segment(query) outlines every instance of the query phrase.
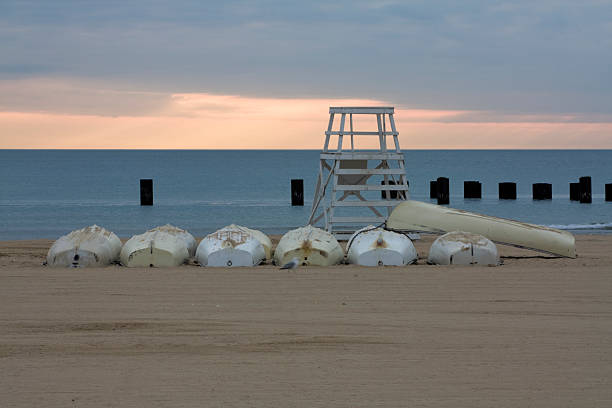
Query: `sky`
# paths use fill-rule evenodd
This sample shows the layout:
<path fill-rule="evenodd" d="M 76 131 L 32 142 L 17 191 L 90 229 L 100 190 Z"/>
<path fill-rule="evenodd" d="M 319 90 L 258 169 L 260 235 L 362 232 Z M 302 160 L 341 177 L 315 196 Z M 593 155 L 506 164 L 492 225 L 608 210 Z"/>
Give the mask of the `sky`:
<path fill-rule="evenodd" d="M 330 106 L 394 106 L 403 149 L 546 148 L 612 148 L 612 1 L 593 0 L 433 1 L 213 1 L 75 1 L 1 0 L 0 5 L 0 148 L 321 149 Z"/>

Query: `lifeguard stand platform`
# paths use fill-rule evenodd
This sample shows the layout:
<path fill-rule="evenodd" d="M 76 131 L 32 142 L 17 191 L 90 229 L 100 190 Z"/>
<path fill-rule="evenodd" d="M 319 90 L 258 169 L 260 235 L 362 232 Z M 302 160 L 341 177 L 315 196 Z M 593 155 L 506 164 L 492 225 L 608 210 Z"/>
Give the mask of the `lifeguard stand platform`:
<path fill-rule="evenodd" d="M 325 143 L 320 156 L 319 172 L 310 217 L 308 223 L 312 225 L 324 223 L 324 228 L 339 239 L 348 239 L 356 230 L 368 225 L 378 225 L 383 223 L 395 205 L 408 198 L 408 182 L 406 178 L 404 157 L 400 149 L 394 118 L 394 107 L 329 107 L 330 116 L 328 128 L 325 134 Z M 369 120 L 375 121 L 377 130 L 354 130 L 353 115 L 370 115 Z M 378 136 L 378 149 L 370 143 L 369 149 L 357 147 L 358 138 L 366 137 L 370 138 Z M 389 149 L 387 143 L 387 136 L 393 136 L 393 147 Z M 339 116 L 339 130 L 333 130 L 336 116 Z M 350 136 L 350 147 L 345 139 L 344 136 Z M 362 122 L 367 118 L 360 117 L 358 122 Z M 334 142 L 337 136 L 337 149 Z"/>

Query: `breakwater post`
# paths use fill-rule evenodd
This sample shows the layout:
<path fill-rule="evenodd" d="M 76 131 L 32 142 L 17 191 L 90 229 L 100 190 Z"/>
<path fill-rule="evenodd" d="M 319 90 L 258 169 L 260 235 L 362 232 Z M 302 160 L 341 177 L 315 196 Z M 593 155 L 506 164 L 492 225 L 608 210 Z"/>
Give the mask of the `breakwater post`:
<path fill-rule="evenodd" d="M 580 183 L 576 182 L 577 183 L 570 183 L 570 201 L 580 201 Z"/>
<path fill-rule="evenodd" d="M 586 176 L 584 177 L 580 177 L 579 181 L 580 185 L 580 203 L 592 203 L 591 179 L 591 177 L 590 176 Z"/>
<path fill-rule="evenodd" d="M 440 205 L 445 204 L 449 204 L 449 179 L 445 177 L 440 177 L 436 180 L 437 192 L 437 204 Z"/>
<path fill-rule="evenodd" d="M 153 206 L 153 179 L 140 179 L 140 206 Z"/>
<path fill-rule="evenodd" d="M 392 199 L 397 199 L 398 195 L 398 191 L 396 190 L 392 190 L 390 191 L 386 190 L 382 190 L 381 193 L 381 198 L 383 199 L 387 199 L 387 193 L 389 194 L 389 198 Z M 381 180 L 381 185 L 396 185 L 396 182 L 392 180 L 387 180 L 385 183 L 385 180 Z"/>
<path fill-rule="evenodd" d="M 509 199 L 516 200 L 517 198 L 517 194 L 516 183 L 512 182 L 500 182 L 499 185 L 499 199 Z"/>
<path fill-rule="evenodd" d="M 552 184 L 548 183 L 534 183 L 532 188 L 533 192 L 533 200 L 552 200 Z"/>
<path fill-rule="evenodd" d="M 437 198 L 437 182 L 436 180 L 432 180 L 431 182 L 430 180 L 430 199 L 434 199 Z"/>
<path fill-rule="evenodd" d="M 291 179 L 291 202 L 292 206 L 304 206 L 304 186 L 303 179 Z"/>
<path fill-rule="evenodd" d="M 464 198 L 473 199 L 481 199 L 482 197 L 482 184 L 478 181 L 464 181 Z"/>
<path fill-rule="evenodd" d="M 612 183 L 607 183 L 609 184 L 605 184 L 605 201 L 612 201 Z"/>

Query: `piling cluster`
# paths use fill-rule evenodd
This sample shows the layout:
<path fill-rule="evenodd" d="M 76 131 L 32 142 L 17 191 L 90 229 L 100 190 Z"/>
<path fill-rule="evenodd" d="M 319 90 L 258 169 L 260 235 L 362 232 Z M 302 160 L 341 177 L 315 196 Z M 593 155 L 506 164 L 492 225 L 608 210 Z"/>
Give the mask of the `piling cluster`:
<path fill-rule="evenodd" d="M 569 182 L 570 200 L 582 203 L 592 203 L 592 197 L 591 176 L 579 177 L 579 182 Z M 450 204 L 449 183 L 448 177 L 440 177 L 435 180 L 430 181 L 430 199 L 436 199 L 438 205 Z M 304 206 L 304 184 L 303 179 L 291 179 L 291 206 Z M 153 179 L 140 179 L 140 201 L 142 206 L 148 206 L 153 205 Z M 532 194 L 533 200 L 552 200 L 552 183 L 533 183 L 532 188 Z M 513 182 L 499 182 L 498 187 L 498 195 L 500 200 L 517 200 L 517 184 Z M 464 181 L 464 199 L 482 199 L 482 183 L 474 180 Z M 612 183 L 607 183 L 605 187 L 605 201 L 612 202 Z M 398 191 L 389 191 L 390 199 L 398 199 Z M 382 190 L 381 195 L 383 199 L 387 199 L 387 192 Z M 395 185 L 395 181 L 387 181 L 386 184 Z M 385 180 L 380 182 L 385 185 Z"/>
<path fill-rule="evenodd" d="M 580 177 L 578 182 L 573 182 L 569 183 L 570 193 L 570 200 L 582 203 L 592 203 L 592 197 L 591 176 Z M 438 204 L 449 204 L 449 187 L 448 178 L 441 177 L 436 180 L 430 181 L 430 199 L 437 199 Z M 532 183 L 532 196 L 533 200 L 552 200 L 552 183 Z M 504 200 L 515 200 L 517 197 L 517 188 L 515 182 L 500 182 L 498 185 L 499 199 Z M 464 181 L 464 198 L 469 199 L 480 199 L 482 196 L 482 184 L 478 181 Z M 605 201 L 612 201 L 612 183 L 605 184 Z"/>

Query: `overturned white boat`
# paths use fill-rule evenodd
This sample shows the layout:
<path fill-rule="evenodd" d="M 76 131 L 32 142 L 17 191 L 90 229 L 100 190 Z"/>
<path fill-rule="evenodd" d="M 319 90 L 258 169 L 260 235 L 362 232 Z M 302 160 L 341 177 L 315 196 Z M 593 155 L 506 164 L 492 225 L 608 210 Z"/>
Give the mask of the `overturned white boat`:
<path fill-rule="evenodd" d="M 301 265 L 307 265 L 326 266 L 338 264 L 342 262 L 344 257 L 344 251 L 333 235 L 321 229 L 309 225 L 287 232 L 280 240 L 275 250 L 274 259 L 276 265 L 286 265 L 296 257 Z"/>
<path fill-rule="evenodd" d="M 388 218 L 386 225 L 388 229 L 403 231 L 443 233 L 455 231 L 464 231 L 482 235 L 496 243 L 514 246 L 572 258 L 576 257 L 574 236 L 568 232 L 542 226 L 511 220 L 478 214 L 451 208 L 415 201 L 407 200 L 396 206 Z"/>
<path fill-rule="evenodd" d="M 494 243 L 482 235 L 459 231 L 455 231 L 443 235 L 437 238 L 431 246 L 428 256 L 428 263 L 440 265 L 499 265 L 499 257 L 497 249 Z"/>
<path fill-rule="evenodd" d="M 187 231 L 171 225 L 166 225 L 151 229 L 142 234 L 136 235 L 129 239 L 124 245 L 121 251 L 120 258 L 123 265 L 129 267 L 164 267 L 177 266 L 186 262 L 195 252 L 196 242 L 193 236 Z"/>
<path fill-rule="evenodd" d="M 51 266 L 68 267 L 94 267 L 105 266 L 117 261 L 121 248 L 121 242 L 115 234 L 97 225 L 93 225 L 79 230 L 76 230 L 56 240 L 49 250 L 47 256 L 47 265 Z"/>
<path fill-rule="evenodd" d="M 349 240 L 347 245 L 348 249 L 347 256 L 348 263 L 366 266 L 400 266 L 415 263 L 418 258 L 417 252 L 412 242 L 406 235 L 386 230 L 379 227 L 369 226 L 355 232 Z"/>
<path fill-rule="evenodd" d="M 256 238 L 262 245 L 264 249 L 265 255 L 265 260 L 272 260 L 272 242 L 270 238 L 266 234 L 261 231 L 253 229 L 248 228 L 243 226 L 237 226 L 232 224 L 232 226 L 240 228 L 248 232 Z"/>
<path fill-rule="evenodd" d="M 266 259 L 266 246 L 271 252 L 271 241 L 266 235 L 259 231 L 253 230 L 240 226 L 232 224 L 216 231 L 202 239 L 197 249 L 196 254 L 197 260 L 201 266 L 224 267 L 254 266 L 259 264 Z"/>

